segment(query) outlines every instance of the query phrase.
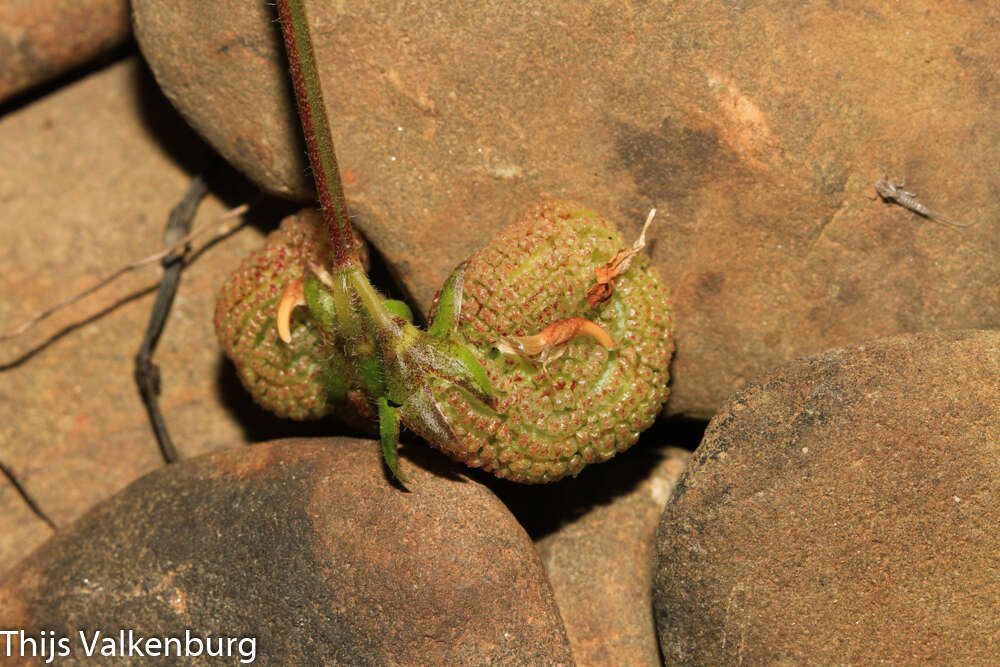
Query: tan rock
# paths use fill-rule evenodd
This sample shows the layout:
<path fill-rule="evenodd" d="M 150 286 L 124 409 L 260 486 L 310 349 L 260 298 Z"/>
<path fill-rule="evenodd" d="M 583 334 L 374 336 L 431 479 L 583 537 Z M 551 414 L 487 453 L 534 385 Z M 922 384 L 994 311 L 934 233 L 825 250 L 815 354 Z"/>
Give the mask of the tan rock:
<path fill-rule="evenodd" d="M 534 201 L 548 196 L 578 200 L 619 222 L 628 238 L 637 232 L 650 205 L 660 208 L 649 251 L 675 296 L 677 333 L 670 412 L 706 418 L 746 380 L 788 359 L 877 336 L 931 329 L 1000 326 L 995 226 L 1000 206 L 992 165 L 1000 145 L 995 109 L 1000 65 L 1000 6 L 978 2 L 955 12 L 922 0 L 901 12 L 873 0 L 848 3 L 726 3 L 721 0 L 608 6 L 576 2 L 408 3 L 404 12 L 387 0 L 365 3 L 309 3 L 335 139 L 356 221 L 419 303 L 425 307 L 452 268 Z M 270 190 L 303 196 L 308 186 L 275 24 L 269 7 L 226 1 L 135 0 L 137 37 L 165 93 L 223 155 Z M 883 169 L 906 181 L 929 205 L 974 227 L 956 231 L 872 198 Z"/>
<path fill-rule="evenodd" d="M 552 592 L 530 539 L 499 500 L 483 486 L 452 475 L 450 462 L 424 447 L 416 447 L 404 464 L 411 477 L 409 491 L 400 490 L 386 479 L 378 442 L 343 439 L 281 441 L 219 452 L 159 469 L 97 507 L 45 545 L 0 582 L 0 625 L 38 635 L 42 628 L 72 639 L 74 649 L 65 664 L 91 664 L 76 634 L 80 628 L 114 636 L 122 626 L 142 637 L 185 636 L 255 638 L 255 664 L 572 664 L 569 648 Z M 246 661 L 251 645 L 240 645 L 231 654 Z"/>
<path fill-rule="evenodd" d="M 1000 630 L 997 555 L 1000 551 L 1000 497 L 997 493 L 1000 476 L 1000 331 L 968 331 L 891 337 L 798 360 L 757 379 L 727 401 L 710 426 L 664 514 L 657 537 L 659 556 L 654 601 L 661 647 L 667 664 L 993 664 Z"/>
<path fill-rule="evenodd" d="M 125 0 L 20 0 L 0 4 L 0 62 L 4 63 L 0 71 L 0 102 L 23 90 L 52 78 L 95 57 L 126 41 L 131 34 L 129 3 Z"/>
<path fill-rule="evenodd" d="M 652 613 L 652 572 L 655 559 L 656 524 L 691 453 L 676 447 L 653 449 L 641 446 L 601 471 L 599 487 L 604 489 L 622 487 L 536 543 L 561 612 L 577 666 L 657 666 L 661 664 Z"/>
<path fill-rule="evenodd" d="M 4 332 L 125 265 L 160 250 L 167 214 L 187 189 L 192 175 L 182 165 L 197 169 L 205 163 L 206 150 L 160 96 L 139 62 L 133 59 L 100 72 L 0 119 L 0 140 L 6 157 L 0 163 L 0 266 L 0 330 Z M 124 277 L 106 289 L 57 314 L 19 338 L 0 342 L 0 456 L 57 524 L 63 525 L 162 462 L 133 379 L 133 359 L 145 332 L 160 271 L 156 264 Z M 251 438 L 264 438 L 274 422 L 261 418 L 222 362 L 211 323 L 217 291 L 224 277 L 263 236 L 249 228 L 203 252 L 185 269 L 175 303 L 154 357 L 162 375 L 161 407 L 181 455 L 190 456 Z M 49 528 L 23 511 L 21 500 L 0 477 L 0 571 L 4 571 L 49 534 Z M 212 195 L 200 208 L 196 224 L 207 223 L 240 200 L 225 203 Z M 229 188 L 229 197 L 254 196 L 245 189 Z M 244 429 L 256 419 L 259 427 L 250 434 Z"/>

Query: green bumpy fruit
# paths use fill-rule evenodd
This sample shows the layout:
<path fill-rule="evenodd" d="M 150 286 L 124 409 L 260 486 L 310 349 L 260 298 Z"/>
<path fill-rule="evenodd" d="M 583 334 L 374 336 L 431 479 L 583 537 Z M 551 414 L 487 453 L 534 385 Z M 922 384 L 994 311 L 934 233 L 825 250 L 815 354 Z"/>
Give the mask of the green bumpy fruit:
<path fill-rule="evenodd" d="M 671 297 L 642 253 L 616 281 L 610 298 L 592 308 L 586 294 L 596 281 L 595 271 L 627 246 L 614 224 L 576 203 L 541 203 L 457 269 L 438 297 L 427 335 L 380 306 L 374 294 L 361 277 L 334 273 L 328 287 L 303 268 L 309 263 L 330 267 L 324 227 L 316 215 L 286 224 L 226 282 L 217 310 L 216 328 L 223 345 L 255 401 L 281 415 L 301 419 L 319 417 L 334 412 L 350 421 L 378 419 L 387 463 L 397 475 L 394 444 L 398 420 L 452 458 L 518 482 L 541 483 L 577 474 L 586 464 L 605 460 L 636 443 L 640 432 L 652 424 L 668 396 L 668 366 L 674 347 Z M 599 323 L 616 342 L 609 350 L 590 337 L 577 336 L 545 363 L 501 351 L 510 337 L 530 336 L 566 318 L 582 318 Z M 275 331 L 275 310 L 285 287 L 304 275 L 308 308 L 296 310 L 290 345 L 280 342 Z"/>
<path fill-rule="evenodd" d="M 256 403 L 279 416 L 299 420 L 317 419 L 334 413 L 352 423 L 357 423 L 359 412 L 366 418 L 372 415 L 363 396 L 343 382 L 344 364 L 340 355 L 327 355 L 323 329 L 303 311 L 296 311 L 291 344 L 286 344 L 279 339 L 275 323 L 278 302 L 288 285 L 302 277 L 309 262 L 328 267 L 333 259 L 327 231 L 319 212 L 313 209 L 304 210 L 283 220 L 280 227 L 269 235 L 263 247 L 246 258 L 225 282 L 218 299 L 215 314 L 216 334 L 225 353 L 235 364 L 239 378 Z M 355 235 L 355 247 L 366 265 L 368 260 L 367 247 L 360 235 Z"/>
<path fill-rule="evenodd" d="M 626 245 L 615 224 L 576 203 L 548 202 L 536 206 L 466 263 L 459 331 L 484 367 L 494 389 L 496 404 L 494 409 L 455 387 L 439 384 L 431 389 L 443 414 L 457 436 L 448 443 L 432 443 L 457 460 L 518 482 L 546 482 L 577 474 L 586 464 L 604 461 L 634 444 L 642 431 L 652 424 L 668 397 L 668 365 L 674 349 L 671 298 L 645 255 L 641 254 L 617 281 L 612 297 L 594 309 L 586 301 L 587 290 L 595 283 L 595 268 L 607 262 Z M 553 322 L 578 315 L 602 324 L 618 345 L 609 351 L 590 338 L 579 336 L 570 341 L 563 355 L 545 365 L 532 360 L 500 352 L 495 346 L 503 337 L 534 335 Z"/>

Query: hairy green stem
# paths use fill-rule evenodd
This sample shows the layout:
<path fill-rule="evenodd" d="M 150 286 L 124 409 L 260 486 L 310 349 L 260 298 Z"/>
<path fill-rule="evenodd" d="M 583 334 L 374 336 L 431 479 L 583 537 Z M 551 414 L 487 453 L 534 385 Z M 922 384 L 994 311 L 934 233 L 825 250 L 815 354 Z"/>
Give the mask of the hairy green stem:
<path fill-rule="evenodd" d="M 353 237 L 327 116 L 311 38 L 304 7 L 304 0 L 277 0 L 278 11 L 303 131 L 323 216 L 329 228 L 334 255 L 335 269 L 341 271 L 361 265 L 359 257 L 353 249 Z"/>

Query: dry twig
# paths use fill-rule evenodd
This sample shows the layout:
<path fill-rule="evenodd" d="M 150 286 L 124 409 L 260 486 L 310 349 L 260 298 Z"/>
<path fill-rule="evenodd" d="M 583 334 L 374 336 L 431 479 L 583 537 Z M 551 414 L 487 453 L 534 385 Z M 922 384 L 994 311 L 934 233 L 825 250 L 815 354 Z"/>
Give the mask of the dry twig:
<path fill-rule="evenodd" d="M 176 243 L 137 261 L 122 267 L 90 287 L 59 302 L 5 333 L 0 334 L 0 342 L 20 336 L 42 321 L 59 311 L 79 301 L 85 297 L 105 287 L 125 274 L 162 259 L 173 253 L 184 252 L 189 243 L 206 232 L 215 229 L 214 238 L 221 238 L 231 233 L 244 224 L 243 215 L 249 208 L 249 204 L 243 204 L 228 211 L 217 218 L 196 228 Z"/>

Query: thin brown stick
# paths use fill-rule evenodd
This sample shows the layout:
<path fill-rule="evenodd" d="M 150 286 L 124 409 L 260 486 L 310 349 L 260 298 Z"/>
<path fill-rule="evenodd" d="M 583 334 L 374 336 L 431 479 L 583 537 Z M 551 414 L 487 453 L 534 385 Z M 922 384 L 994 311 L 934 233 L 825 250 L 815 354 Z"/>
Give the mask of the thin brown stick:
<path fill-rule="evenodd" d="M 53 531 L 57 530 L 56 524 L 41 507 L 35 498 L 30 494 L 11 468 L 2 462 L 0 462 L 0 472 L 10 483 L 18 494 L 33 513 L 50 527 Z"/>
<path fill-rule="evenodd" d="M 108 285 L 123 275 L 139 268 L 158 261 L 174 252 L 186 252 L 186 246 L 196 238 L 221 223 L 234 218 L 241 218 L 216 229 L 215 238 L 221 238 L 236 230 L 246 222 L 241 217 L 249 208 L 249 204 L 243 204 L 228 211 L 215 219 L 196 228 L 175 244 L 120 268 L 94 285 L 61 301 L 53 306 L 34 316 L 13 329 L 0 335 L 1 342 L 21 335 L 50 316 Z"/>
<path fill-rule="evenodd" d="M 159 404 L 161 381 L 160 369 L 153 360 L 154 351 L 165 324 L 180 283 L 181 273 L 184 266 L 184 251 L 166 256 L 162 261 L 164 269 L 145 335 L 135 358 L 134 376 L 140 395 L 147 410 L 154 433 L 162 455 L 166 463 L 171 463 L 179 459 Z M 164 244 L 174 245 L 188 233 L 199 206 L 209 191 L 205 172 L 194 179 L 180 202 L 171 210 L 164 234 Z"/>

